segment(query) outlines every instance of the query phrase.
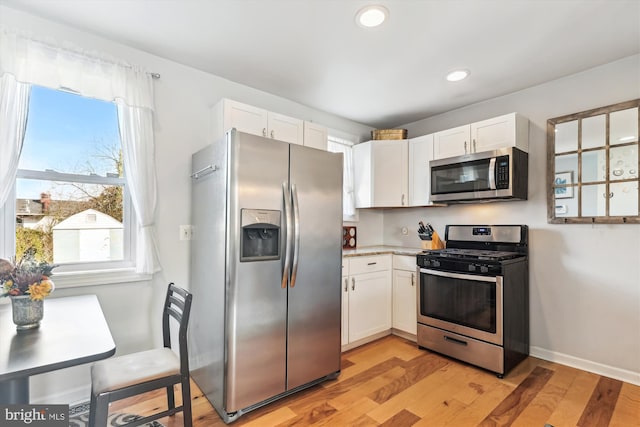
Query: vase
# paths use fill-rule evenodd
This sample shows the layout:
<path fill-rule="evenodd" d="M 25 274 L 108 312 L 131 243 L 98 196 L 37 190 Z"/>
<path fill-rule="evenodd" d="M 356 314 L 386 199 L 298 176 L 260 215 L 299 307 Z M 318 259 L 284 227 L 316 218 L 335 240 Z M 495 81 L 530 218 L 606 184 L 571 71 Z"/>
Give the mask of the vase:
<path fill-rule="evenodd" d="M 13 319 L 13 321 L 16 325 L 16 329 L 19 331 L 24 330 L 35 329 L 40 326 L 40 322 L 43 318 L 43 300 L 32 300 L 29 295 L 11 296 Z"/>

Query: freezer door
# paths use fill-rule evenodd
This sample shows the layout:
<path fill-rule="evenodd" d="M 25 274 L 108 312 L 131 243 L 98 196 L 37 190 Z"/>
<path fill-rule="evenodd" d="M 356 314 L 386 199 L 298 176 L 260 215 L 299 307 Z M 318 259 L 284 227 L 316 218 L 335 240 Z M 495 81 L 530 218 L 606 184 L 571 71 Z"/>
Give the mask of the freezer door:
<path fill-rule="evenodd" d="M 227 264 L 226 285 L 226 342 L 227 350 L 225 410 L 229 413 L 242 409 L 284 392 L 286 385 L 286 337 L 287 289 L 281 287 L 281 282 L 286 238 L 283 202 L 288 182 L 289 144 L 231 130 L 228 136 L 229 167 L 228 172 L 227 244 L 226 253 Z M 273 222 L 276 217 L 281 219 L 280 250 L 269 247 L 269 257 L 258 256 L 244 257 L 241 262 L 243 225 Z M 258 230 L 252 237 L 260 239 L 262 233 Z M 258 217 L 248 219 L 250 214 Z"/>
<path fill-rule="evenodd" d="M 342 234 L 342 154 L 326 152 L 302 146 L 290 145 L 290 181 L 293 204 L 295 237 L 292 261 L 292 275 L 288 296 L 288 314 L 287 388 L 292 389 L 340 370 L 341 334 L 341 276 Z"/>

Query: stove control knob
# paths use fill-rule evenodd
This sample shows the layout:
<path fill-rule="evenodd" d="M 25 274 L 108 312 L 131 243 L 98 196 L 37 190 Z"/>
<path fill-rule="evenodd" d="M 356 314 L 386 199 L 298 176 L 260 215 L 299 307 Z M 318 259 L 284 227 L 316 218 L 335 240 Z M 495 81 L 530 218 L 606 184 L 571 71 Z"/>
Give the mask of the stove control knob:
<path fill-rule="evenodd" d="M 432 264 L 434 267 L 438 267 L 440 266 L 440 262 L 436 260 L 433 260 Z"/>
<path fill-rule="evenodd" d="M 488 266 L 484 265 L 482 267 L 481 265 L 480 271 L 483 273 L 485 273 L 489 271 L 489 270 Z"/>
<path fill-rule="evenodd" d="M 476 266 L 473 264 L 469 264 L 468 267 L 468 271 L 472 272 L 475 271 L 476 271 Z"/>

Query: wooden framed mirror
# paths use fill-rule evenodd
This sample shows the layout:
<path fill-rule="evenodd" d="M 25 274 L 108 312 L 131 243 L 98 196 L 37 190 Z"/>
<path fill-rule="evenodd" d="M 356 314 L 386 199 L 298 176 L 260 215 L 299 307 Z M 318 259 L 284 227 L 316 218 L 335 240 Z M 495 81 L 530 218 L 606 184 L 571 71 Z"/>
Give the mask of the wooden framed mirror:
<path fill-rule="evenodd" d="M 638 135 L 640 126 L 640 99 L 603 107 L 547 120 L 547 214 L 549 223 L 640 223 L 639 173 L 640 167 Z"/>

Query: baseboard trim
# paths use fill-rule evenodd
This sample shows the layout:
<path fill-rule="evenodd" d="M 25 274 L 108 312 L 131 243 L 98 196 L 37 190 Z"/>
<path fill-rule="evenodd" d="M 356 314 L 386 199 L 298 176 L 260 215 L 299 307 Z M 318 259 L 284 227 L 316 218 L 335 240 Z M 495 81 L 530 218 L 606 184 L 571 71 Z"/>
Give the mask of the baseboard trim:
<path fill-rule="evenodd" d="M 392 328 L 391 333 L 393 335 L 395 335 L 416 343 L 417 341 L 417 335 L 406 332 L 395 328 Z"/>
<path fill-rule="evenodd" d="M 30 403 L 35 404 L 52 404 L 59 402 L 65 404 L 70 402 L 70 407 L 87 401 L 87 399 L 90 395 L 91 385 L 87 383 L 87 385 L 79 387 L 68 389 L 63 392 L 49 394 L 45 396 L 37 396 L 33 397 Z"/>
<path fill-rule="evenodd" d="M 640 386 L 640 372 L 635 372 L 579 358 L 569 355 L 553 351 L 538 347 L 530 347 L 530 355 L 542 359 L 552 362 L 561 364 L 615 379 Z"/>
<path fill-rule="evenodd" d="M 391 334 L 391 329 L 390 329 L 372 335 L 351 343 L 341 346 L 341 353 L 355 348 L 376 340 Z"/>

